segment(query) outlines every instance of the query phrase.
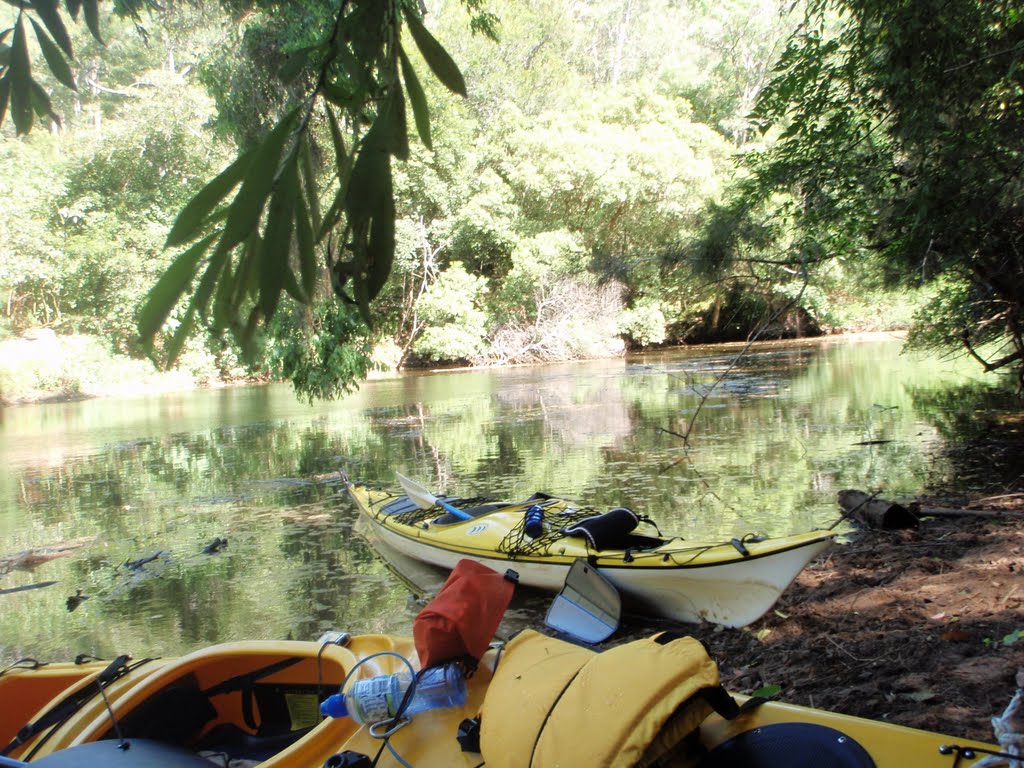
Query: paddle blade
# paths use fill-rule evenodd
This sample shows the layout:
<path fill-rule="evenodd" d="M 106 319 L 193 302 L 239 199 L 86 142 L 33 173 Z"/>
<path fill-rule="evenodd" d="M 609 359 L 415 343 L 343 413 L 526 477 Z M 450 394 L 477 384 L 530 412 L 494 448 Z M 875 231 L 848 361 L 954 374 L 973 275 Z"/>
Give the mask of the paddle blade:
<path fill-rule="evenodd" d="M 396 477 L 409 499 L 422 509 L 428 509 L 438 505 L 460 520 L 470 520 L 471 516 L 432 494 L 427 489 L 396 471 Z"/>
<path fill-rule="evenodd" d="M 587 643 L 598 643 L 609 637 L 617 630 L 621 614 L 621 599 L 617 589 L 603 576 L 583 559 L 577 559 L 570 568 L 563 587 L 552 603 L 545 619 L 545 624 L 550 627 Z"/>
<path fill-rule="evenodd" d="M 427 489 L 401 474 L 396 471 L 395 474 L 398 481 L 410 500 L 422 509 L 428 509 L 437 505 L 437 498 L 432 494 Z"/>

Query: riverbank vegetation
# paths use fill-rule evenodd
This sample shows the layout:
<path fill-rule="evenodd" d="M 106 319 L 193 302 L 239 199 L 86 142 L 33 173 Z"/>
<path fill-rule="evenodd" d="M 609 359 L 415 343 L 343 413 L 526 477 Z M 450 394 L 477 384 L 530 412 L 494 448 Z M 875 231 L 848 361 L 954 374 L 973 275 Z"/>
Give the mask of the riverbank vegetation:
<path fill-rule="evenodd" d="M 1010 65 L 1021 23 L 1007 8 L 974 4 L 956 19 L 905 3 L 739 0 L 713 4 L 618 0 L 580 5 L 560 0 L 429 6 L 423 27 L 413 4 L 342 2 L 340 15 L 316 2 L 222 2 L 171 2 L 148 14 L 63 24 L 25 9 L 3 10 L 9 114 L 0 141 L 0 195 L 8 214 L 0 223 L 0 342 L 39 328 L 96 339 L 114 360 L 173 359 L 179 375 L 200 383 L 242 377 L 289 378 L 306 397 L 332 397 L 348 391 L 373 368 L 461 363 L 494 364 L 601 357 L 657 345 L 913 326 L 923 342 L 1011 345 L 991 358 L 1019 362 L 1019 199 L 1020 72 Z M 56 376 L 14 363 L 0 368 L 0 399 L 17 400 L 30 390 L 72 393 L 83 386 L 81 359 Z M 944 67 L 958 74 L 949 89 L 909 93 L 899 82 L 943 82 Z M 969 176 L 960 190 L 933 187 L 951 163 Z M 955 226 L 971 198 L 996 205 Z M 115 378 L 137 368 L 128 363 L 95 366 Z M 956 152 L 983 138 L 970 159 Z M 937 103 L 943 119 L 925 119 Z"/>

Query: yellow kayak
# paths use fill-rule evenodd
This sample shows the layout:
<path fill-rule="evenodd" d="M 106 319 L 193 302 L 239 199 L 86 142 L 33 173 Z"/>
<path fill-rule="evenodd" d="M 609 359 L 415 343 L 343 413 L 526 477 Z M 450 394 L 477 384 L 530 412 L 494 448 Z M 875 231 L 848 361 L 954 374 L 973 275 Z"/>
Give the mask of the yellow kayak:
<path fill-rule="evenodd" d="M 217 645 L 174 659 L 122 663 L 121 674 L 110 673 L 108 664 L 19 666 L 0 673 L 0 733 L 16 743 L 19 731 L 27 736 L 0 758 L 0 765 L 38 764 L 40 768 L 149 768 L 201 768 L 260 765 L 264 768 L 318 768 L 322 766 L 439 767 L 583 765 L 551 756 L 557 753 L 585 756 L 605 727 L 620 727 L 631 711 L 639 722 L 622 731 L 630 736 L 657 727 L 643 739 L 668 746 L 655 763 L 611 742 L 611 752 L 585 765 L 649 765 L 715 768 L 722 766 L 874 766 L 878 768 L 949 768 L 969 765 L 1000 747 L 776 702 L 765 703 L 728 720 L 714 713 L 666 739 L 668 723 L 652 724 L 647 713 L 685 682 L 688 672 L 672 661 L 684 651 L 702 650 L 694 638 L 641 640 L 635 663 L 622 664 L 634 643 L 598 653 L 526 631 L 498 651 L 488 650 L 475 674 L 468 679 L 465 705 L 419 712 L 385 739 L 348 717 L 321 718 L 318 704 L 336 691 L 351 671 L 363 677 L 393 673 L 416 661 L 412 639 L 379 635 L 343 636 L 333 643 L 252 641 Z M 459 740 L 459 735 L 482 713 L 481 741 Z M 582 680 L 583 708 L 572 712 L 568 683 Z M 704 659 L 699 686 L 717 683 L 717 667 Z M 586 677 L 577 669 L 594 660 L 606 661 L 604 672 Z M 553 715 L 540 705 L 545 696 L 562 708 Z M 529 736 L 532 720 L 547 731 L 544 738 Z M 96 680 L 105 674 L 109 677 L 100 696 Z M 828 750 L 840 755 L 841 762 L 828 762 Z M 670 703 L 673 715 L 683 708 Z"/>
<path fill-rule="evenodd" d="M 510 567 L 517 572 L 521 584 L 552 591 L 562 589 L 569 567 L 578 559 L 586 559 L 640 612 L 695 624 L 704 621 L 734 627 L 749 625 L 769 610 L 804 567 L 831 546 L 836 536 L 830 531 L 815 530 L 777 538 L 752 537 L 722 541 L 697 541 L 662 535 L 655 530 L 645 534 L 614 532 L 601 539 L 599 526 L 616 527 L 629 510 L 616 510 L 604 515 L 581 508 L 567 500 L 542 494 L 520 502 L 433 497 L 437 504 L 425 504 L 413 493 L 376 489 L 360 483 L 347 483 L 348 493 L 380 539 L 402 555 L 450 570 L 463 557 L 475 560 L 501 573 Z M 534 537 L 527 533 L 527 512 L 539 509 L 541 521 Z M 565 529 L 582 529 L 580 535 L 569 535 Z"/>
<path fill-rule="evenodd" d="M 359 678 L 389 674 L 406 668 L 401 658 L 416 660 L 412 639 L 379 635 L 343 636 L 344 644 L 291 641 L 249 641 L 213 646 L 177 659 L 147 661 L 117 675 L 100 687 L 96 679 L 108 669 L 108 662 L 84 665 L 58 664 L 9 668 L 0 677 L 0 731 L 7 739 L 6 759 L 59 768 L 66 766 L 168 766 L 217 765 L 218 756 L 229 756 L 235 765 L 260 765 L 266 768 L 320 768 L 334 755 L 350 750 L 374 756 L 382 743 L 351 718 L 321 718 L 319 702 L 339 690 L 348 673 L 358 667 Z M 390 749 L 415 765 L 473 766 L 479 763 L 479 754 L 462 757 L 454 738 L 461 720 L 479 709 L 490 675 L 484 666 L 468 681 L 466 707 L 423 711 L 389 738 Z M 53 693 L 61 675 L 70 685 Z M 130 745 L 127 750 L 115 748 L 122 739 Z M 378 765 L 400 765 L 391 758 Z"/>

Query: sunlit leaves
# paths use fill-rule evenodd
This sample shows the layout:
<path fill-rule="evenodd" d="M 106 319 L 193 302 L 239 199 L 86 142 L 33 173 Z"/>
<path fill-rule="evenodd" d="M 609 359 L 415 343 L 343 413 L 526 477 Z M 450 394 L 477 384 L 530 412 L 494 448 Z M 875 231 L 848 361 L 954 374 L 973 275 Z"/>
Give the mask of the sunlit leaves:
<path fill-rule="evenodd" d="M 140 313 L 139 331 L 149 348 L 178 303 L 187 296 L 183 326 L 202 320 L 215 329 L 230 329 L 244 348 L 252 341 L 256 327 L 273 319 L 285 291 L 299 304 L 316 301 L 321 262 L 329 268 L 335 294 L 358 309 L 364 323 L 371 323 L 370 303 L 381 292 L 391 272 L 395 248 L 395 206 L 391 160 L 409 158 L 407 98 L 418 134 L 428 149 L 431 145 L 429 111 L 423 86 L 400 41 L 403 17 L 424 62 L 447 88 L 464 96 L 465 81 L 451 57 L 423 25 L 412 6 L 400 0 L 367 0 L 342 4 L 334 28 L 315 43 L 292 53 L 280 76 L 287 82 L 315 82 L 306 98 L 276 123 L 258 146 L 240 158 L 198 192 L 177 217 L 167 238 L 167 247 L 181 247 L 202 238 L 179 258 L 150 294 Z M 326 213 L 321 214 L 321 188 L 308 133 L 320 118 L 326 123 L 335 157 Z M 163 350 L 171 360 L 181 344 L 174 338 Z"/>

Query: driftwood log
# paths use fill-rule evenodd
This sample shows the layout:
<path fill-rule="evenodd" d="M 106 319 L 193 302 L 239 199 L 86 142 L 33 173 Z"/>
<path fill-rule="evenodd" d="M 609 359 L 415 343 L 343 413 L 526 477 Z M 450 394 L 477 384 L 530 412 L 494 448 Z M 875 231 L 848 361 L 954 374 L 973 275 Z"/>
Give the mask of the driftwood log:
<path fill-rule="evenodd" d="M 888 530 L 915 528 L 919 526 L 919 519 L 908 508 L 896 503 L 877 498 L 862 491 L 847 489 L 839 492 L 838 501 L 843 513 L 843 517 L 870 528 Z"/>
<path fill-rule="evenodd" d="M 1024 514 L 1024 512 L 1016 510 L 952 508 L 926 506 L 917 501 L 903 505 L 876 497 L 861 491 L 848 489 L 839 492 L 838 499 L 842 514 L 841 519 L 847 519 L 867 527 L 888 530 L 906 528 L 916 528 L 921 518 L 934 517 L 956 517 L 975 518 L 1012 517 Z"/>

